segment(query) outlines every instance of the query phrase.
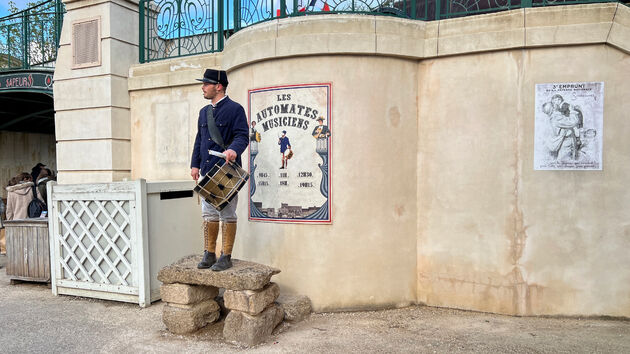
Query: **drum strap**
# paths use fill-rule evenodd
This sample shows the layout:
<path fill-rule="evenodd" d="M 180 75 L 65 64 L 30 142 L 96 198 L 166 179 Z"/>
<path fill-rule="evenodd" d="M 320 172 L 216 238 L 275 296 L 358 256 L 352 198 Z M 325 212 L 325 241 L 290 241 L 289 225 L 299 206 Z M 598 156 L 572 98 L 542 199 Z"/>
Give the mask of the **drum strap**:
<path fill-rule="evenodd" d="M 212 140 L 223 148 L 223 150 L 226 150 L 223 139 L 216 125 L 214 116 L 213 112 L 215 108 L 210 104 L 207 110 L 207 121 L 208 129 L 210 136 Z"/>

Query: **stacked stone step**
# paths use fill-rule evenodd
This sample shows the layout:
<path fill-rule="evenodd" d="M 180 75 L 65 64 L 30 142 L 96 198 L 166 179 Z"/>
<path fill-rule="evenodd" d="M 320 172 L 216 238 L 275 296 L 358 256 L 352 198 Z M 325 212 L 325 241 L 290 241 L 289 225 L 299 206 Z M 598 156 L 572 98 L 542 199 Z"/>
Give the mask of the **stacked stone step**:
<path fill-rule="evenodd" d="M 166 304 L 163 310 L 163 321 L 170 332 L 178 334 L 191 333 L 219 319 L 220 315 L 220 307 L 214 299 L 217 297 L 219 290 L 217 287 L 200 285 L 193 285 L 175 283 L 162 285 L 160 290 L 162 299 Z"/>
<path fill-rule="evenodd" d="M 280 291 L 278 285 L 270 282 L 272 276 L 281 271 L 265 265 L 234 259 L 232 268 L 218 273 L 207 269 L 197 269 L 196 265 L 201 260 L 201 256 L 188 256 L 169 266 L 162 268 L 158 274 L 158 278 L 163 284 L 161 289 L 163 301 L 167 302 L 163 314 L 163 322 L 172 333 L 191 333 L 218 319 L 219 305 L 213 300 L 216 296 L 219 288 L 225 289 L 223 299 L 225 307 L 230 310 L 225 320 L 224 337 L 227 341 L 246 346 L 256 345 L 264 341 L 284 318 L 283 308 L 275 303 Z"/>
<path fill-rule="evenodd" d="M 225 290 L 223 297 L 225 307 L 230 310 L 226 318 L 223 333 L 225 340 L 241 345 L 250 346 L 258 344 L 262 342 L 271 334 L 273 330 L 284 318 L 284 312 L 275 302 L 279 295 L 280 291 L 278 285 L 274 283 L 270 283 L 260 290 Z"/>

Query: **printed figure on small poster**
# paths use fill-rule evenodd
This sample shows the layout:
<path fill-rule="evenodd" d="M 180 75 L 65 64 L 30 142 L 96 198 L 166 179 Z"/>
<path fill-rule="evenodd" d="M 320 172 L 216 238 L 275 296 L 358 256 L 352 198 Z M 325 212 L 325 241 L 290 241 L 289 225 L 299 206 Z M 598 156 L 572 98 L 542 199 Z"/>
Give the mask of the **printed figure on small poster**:
<path fill-rule="evenodd" d="M 302 223 L 331 223 L 331 166 L 329 157 L 332 151 L 331 83 L 268 87 L 249 91 L 250 147 L 250 182 L 249 220 L 256 221 Z"/>
<path fill-rule="evenodd" d="M 602 170 L 602 150 L 604 82 L 584 82 L 582 83 L 553 83 L 536 85 L 535 135 L 534 170 Z"/>

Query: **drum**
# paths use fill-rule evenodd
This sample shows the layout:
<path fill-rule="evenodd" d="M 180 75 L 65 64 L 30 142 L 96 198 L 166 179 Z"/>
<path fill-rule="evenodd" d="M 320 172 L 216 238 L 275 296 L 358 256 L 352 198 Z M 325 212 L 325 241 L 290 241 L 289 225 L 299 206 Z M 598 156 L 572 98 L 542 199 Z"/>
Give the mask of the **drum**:
<path fill-rule="evenodd" d="M 238 192 L 245 184 L 249 177 L 249 173 L 235 163 L 231 163 L 216 164 L 201 180 L 194 189 L 204 200 L 213 206 L 219 211 L 226 207 L 232 199 L 236 196 Z"/>

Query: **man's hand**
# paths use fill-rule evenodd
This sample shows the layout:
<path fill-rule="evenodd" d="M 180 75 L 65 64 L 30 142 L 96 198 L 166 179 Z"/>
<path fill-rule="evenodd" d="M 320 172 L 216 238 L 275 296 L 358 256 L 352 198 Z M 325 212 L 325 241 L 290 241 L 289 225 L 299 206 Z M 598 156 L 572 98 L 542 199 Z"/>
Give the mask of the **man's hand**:
<path fill-rule="evenodd" d="M 191 168 L 191 175 L 193 179 L 193 180 L 197 181 L 199 178 L 199 168 Z"/>
<path fill-rule="evenodd" d="M 231 149 L 229 149 L 223 152 L 226 156 L 226 162 L 236 161 L 237 155 L 235 151 Z"/>

